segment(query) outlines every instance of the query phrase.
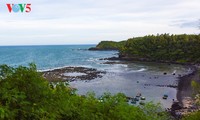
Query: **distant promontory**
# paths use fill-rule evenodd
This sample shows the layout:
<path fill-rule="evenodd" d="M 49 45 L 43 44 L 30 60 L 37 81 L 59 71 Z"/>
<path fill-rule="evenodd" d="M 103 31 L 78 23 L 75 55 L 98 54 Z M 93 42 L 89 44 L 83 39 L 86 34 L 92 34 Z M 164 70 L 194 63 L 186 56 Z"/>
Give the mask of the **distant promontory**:
<path fill-rule="evenodd" d="M 89 48 L 89 50 L 100 50 L 104 51 L 109 50 L 120 50 L 122 46 L 124 46 L 126 42 L 127 41 L 114 42 L 116 41 L 102 41 L 95 47 Z"/>

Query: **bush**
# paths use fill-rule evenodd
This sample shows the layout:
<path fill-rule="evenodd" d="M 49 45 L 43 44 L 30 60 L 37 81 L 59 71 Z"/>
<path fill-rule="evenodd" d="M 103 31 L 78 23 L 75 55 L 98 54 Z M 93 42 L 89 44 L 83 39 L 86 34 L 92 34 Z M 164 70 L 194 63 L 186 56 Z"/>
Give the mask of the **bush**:
<path fill-rule="evenodd" d="M 101 100 L 97 99 L 94 94 L 89 94 L 84 97 L 76 94 L 67 84 L 63 83 L 50 83 L 45 79 L 43 78 L 41 74 L 37 72 L 36 66 L 34 64 L 30 64 L 29 67 L 20 66 L 16 68 L 10 67 L 6 65 L 0 66 L 0 119 L 11 120 L 25 120 L 29 119 L 40 120 L 49 120 L 47 119 L 56 120 L 91 120 L 95 119 L 100 120 L 132 120 L 136 119 L 141 120 L 149 120 L 153 119 L 156 120 L 160 120 L 167 119 L 166 114 L 160 114 L 160 108 L 152 104 L 146 107 L 142 108 L 130 105 L 126 102 L 125 95 L 121 93 L 113 96 L 109 93 L 105 93 L 101 98 Z"/>
<path fill-rule="evenodd" d="M 193 113 L 192 113 L 184 117 L 183 120 L 199 120 L 200 116 L 200 111 L 197 112 Z"/>

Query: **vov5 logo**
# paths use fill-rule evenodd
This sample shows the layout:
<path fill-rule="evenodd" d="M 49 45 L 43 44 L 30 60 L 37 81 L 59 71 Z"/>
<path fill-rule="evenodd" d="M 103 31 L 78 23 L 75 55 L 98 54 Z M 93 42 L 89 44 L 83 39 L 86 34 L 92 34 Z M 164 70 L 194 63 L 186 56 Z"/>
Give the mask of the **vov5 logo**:
<path fill-rule="evenodd" d="M 18 12 L 22 12 L 23 13 L 24 12 L 29 13 L 31 10 L 31 4 L 6 4 L 9 12 L 11 13 L 12 11 L 16 13 Z"/>

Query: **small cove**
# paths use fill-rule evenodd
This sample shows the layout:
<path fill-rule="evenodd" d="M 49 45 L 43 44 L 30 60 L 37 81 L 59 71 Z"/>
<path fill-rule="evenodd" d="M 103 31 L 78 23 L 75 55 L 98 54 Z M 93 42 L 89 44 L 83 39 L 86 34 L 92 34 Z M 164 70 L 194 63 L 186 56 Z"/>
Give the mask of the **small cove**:
<path fill-rule="evenodd" d="M 178 84 L 178 76 L 182 76 L 188 74 L 192 72 L 190 68 L 185 66 L 172 64 L 173 65 L 170 65 L 162 63 L 141 63 L 143 62 L 130 63 L 130 62 L 125 65 L 126 64 L 118 64 L 110 65 L 110 67 L 103 69 L 107 72 L 106 73 L 102 78 L 97 78 L 93 80 L 89 81 L 76 81 L 70 82 L 70 85 L 78 89 L 77 93 L 83 95 L 87 94 L 87 92 L 94 92 L 99 98 L 104 92 L 108 92 L 112 94 L 120 93 L 124 93 L 126 96 L 131 97 L 135 97 L 137 93 L 142 93 L 142 96 L 146 97 L 146 102 L 148 102 L 152 101 L 155 103 L 161 103 L 162 106 L 166 108 L 170 108 L 172 103 L 173 98 L 174 99 L 176 100 L 177 93 L 177 89 L 176 87 Z M 162 98 L 164 94 L 168 94 L 168 98 L 167 100 L 163 100 Z M 167 73 L 166 75 L 162 74 L 166 72 Z M 176 71 L 175 75 L 174 76 L 174 71 Z"/>

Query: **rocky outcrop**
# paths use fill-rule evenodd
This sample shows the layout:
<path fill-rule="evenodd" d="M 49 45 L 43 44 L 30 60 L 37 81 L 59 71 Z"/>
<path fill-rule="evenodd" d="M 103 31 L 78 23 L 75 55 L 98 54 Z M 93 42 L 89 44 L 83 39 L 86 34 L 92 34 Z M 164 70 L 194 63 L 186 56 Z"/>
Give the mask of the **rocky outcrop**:
<path fill-rule="evenodd" d="M 69 81 L 80 80 L 91 80 L 99 77 L 103 77 L 101 76 L 107 72 L 103 71 L 98 71 L 98 70 L 93 68 L 77 67 L 63 67 L 65 68 L 56 69 L 42 72 L 44 77 L 50 81 L 50 82 L 63 81 L 67 81 L 71 82 Z M 69 75 L 73 73 L 76 75 Z"/>

